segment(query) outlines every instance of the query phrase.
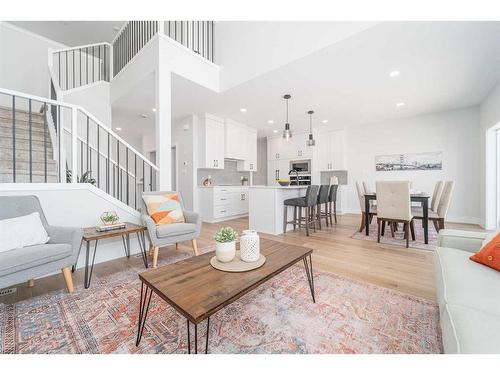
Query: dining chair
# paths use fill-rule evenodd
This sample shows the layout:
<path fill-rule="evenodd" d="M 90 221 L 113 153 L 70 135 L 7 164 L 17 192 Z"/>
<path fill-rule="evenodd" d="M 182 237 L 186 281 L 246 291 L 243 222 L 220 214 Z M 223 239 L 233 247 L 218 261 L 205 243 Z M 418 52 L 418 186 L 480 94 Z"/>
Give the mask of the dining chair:
<path fill-rule="evenodd" d="M 437 207 L 436 211 L 438 218 L 433 221 L 437 231 L 442 230 L 440 229 L 445 229 L 445 221 L 451 203 L 452 195 L 454 190 L 455 182 L 453 181 L 446 181 L 444 184 L 443 190 L 440 198 Z"/>
<path fill-rule="evenodd" d="M 434 188 L 433 195 L 432 194 L 430 209 L 436 213 L 437 209 L 441 196 L 443 192 L 444 185 L 444 181 L 437 181 Z"/>
<path fill-rule="evenodd" d="M 406 247 L 409 247 L 409 236 L 411 231 L 412 240 L 415 240 L 415 235 L 413 223 L 413 217 L 411 208 L 410 191 L 410 181 L 376 181 L 377 210 L 377 228 L 378 226 L 377 240 L 380 244 L 380 236 L 384 235 L 386 222 L 391 230 L 391 234 L 394 238 L 394 228 L 393 223 L 403 223 L 404 237 L 406 240 Z"/>
<path fill-rule="evenodd" d="M 431 199 L 431 203 L 428 209 L 428 214 L 429 220 L 438 219 L 437 211 L 437 207 L 439 203 L 443 190 L 444 185 L 444 181 L 437 181 L 434 188 L 433 194 Z M 421 205 L 417 207 L 412 207 L 412 211 L 415 219 L 423 220 L 423 209 Z M 437 231 L 437 227 L 435 224 L 436 229 Z"/>
<path fill-rule="evenodd" d="M 431 201 L 431 207 L 428 211 L 428 220 L 432 222 L 437 232 L 444 228 L 445 224 L 444 224 L 451 201 L 452 194 L 454 189 L 454 181 L 438 181 L 436 184 Z M 422 207 L 418 207 L 416 208 L 412 208 L 412 212 L 415 220 L 423 220 L 423 214 Z M 433 205 L 435 209 L 431 209 Z"/>
<path fill-rule="evenodd" d="M 370 207 L 369 222 L 365 224 L 365 199 L 364 194 L 365 196 L 365 191 L 361 184 L 358 182 L 356 182 L 356 188 L 359 202 L 361 211 L 361 222 L 359 230 L 359 232 L 362 232 L 365 227 L 365 225 L 369 225 L 370 224 L 372 220 L 374 215 L 377 215 L 377 206 L 375 205 L 371 205 Z"/>
<path fill-rule="evenodd" d="M 370 188 L 367 182 L 363 181 L 362 183 L 363 185 L 364 193 L 373 193 L 374 191 L 374 190 Z"/>

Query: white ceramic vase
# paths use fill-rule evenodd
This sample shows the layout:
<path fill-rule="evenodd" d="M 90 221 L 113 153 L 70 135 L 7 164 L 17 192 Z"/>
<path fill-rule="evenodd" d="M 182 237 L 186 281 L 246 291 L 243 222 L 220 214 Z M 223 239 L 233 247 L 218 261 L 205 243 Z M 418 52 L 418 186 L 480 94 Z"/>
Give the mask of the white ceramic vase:
<path fill-rule="evenodd" d="M 260 239 L 257 232 L 253 230 L 244 230 L 240 239 L 240 257 L 242 261 L 247 262 L 253 262 L 257 261 L 260 257 Z"/>
<path fill-rule="evenodd" d="M 230 242 L 216 242 L 216 257 L 218 261 L 225 263 L 229 262 L 233 260 L 236 254 L 236 241 L 232 241 Z"/>

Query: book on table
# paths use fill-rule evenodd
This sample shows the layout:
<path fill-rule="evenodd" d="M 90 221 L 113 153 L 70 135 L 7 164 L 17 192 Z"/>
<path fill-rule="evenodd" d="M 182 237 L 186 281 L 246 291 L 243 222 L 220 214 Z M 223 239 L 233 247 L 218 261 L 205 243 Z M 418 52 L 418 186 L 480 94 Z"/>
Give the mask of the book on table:
<path fill-rule="evenodd" d="M 122 229 L 126 227 L 126 224 L 122 222 L 119 223 L 109 224 L 100 225 L 96 226 L 96 231 L 100 232 L 104 232 L 113 230 Z"/>

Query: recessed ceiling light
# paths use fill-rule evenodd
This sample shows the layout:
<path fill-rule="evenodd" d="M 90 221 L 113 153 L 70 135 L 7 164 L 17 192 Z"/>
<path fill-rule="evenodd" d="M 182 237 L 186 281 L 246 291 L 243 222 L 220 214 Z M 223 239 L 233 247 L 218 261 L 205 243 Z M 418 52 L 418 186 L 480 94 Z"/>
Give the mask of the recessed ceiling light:
<path fill-rule="evenodd" d="M 245 108 L 240 108 L 240 112 L 245 113 L 247 112 L 247 109 Z"/>
<path fill-rule="evenodd" d="M 147 118 L 148 116 L 148 115 L 143 113 L 142 115 L 141 113 L 141 117 L 143 118 Z"/>
<path fill-rule="evenodd" d="M 152 108 L 152 112 L 156 112 L 156 108 Z"/>
<path fill-rule="evenodd" d="M 389 74 L 389 77 L 394 78 L 400 75 L 400 71 L 396 70 L 393 71 L 392 70 Z"/>
<path fill-rule="evenodd" d="M 396 103 L 397 108 L 398 107 L 402 107 L 405 106 L 405 103 L 403 102 L 400 102 Z"/>
<path fill-rule="evenodd" d="M 325 120 L 320 121 L 324 124 L 328 123 L 328 120 L 325 119 Z"/>
<path fill-rule="evenodd" d="M 272 120 L 268 120 L 267 122 L 268 124 L 272 124 L 275 122 Z"/>
<path fill-rule="evenodd" d="M 113 28 L 114 31 L 119 31 L 120 29 L 120 27 L 116 26 L 114 27 Z"/>
<path fill-rule="evenodd" d="M 123 129 L 120 127 L 115 127 L 115 130 L 120 131 Z"/>
<path fill-rule="evenodd" d="M 278 130 L 274 129 L 273 132 L 274 133 L 276 134 L 277 132 L 278 134 Z"/>

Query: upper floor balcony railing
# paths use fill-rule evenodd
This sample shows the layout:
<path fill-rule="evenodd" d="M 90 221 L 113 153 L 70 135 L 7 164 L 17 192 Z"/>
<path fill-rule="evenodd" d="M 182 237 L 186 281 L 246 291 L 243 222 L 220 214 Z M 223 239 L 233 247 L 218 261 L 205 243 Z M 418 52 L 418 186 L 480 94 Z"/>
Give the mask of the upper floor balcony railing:
<path fill-rule="evenodd" d="M 115 38 L 112 43 L 113 59 L 113 76 L 117 75 L 148 42 L 155 34 L 159 33 L 167 36 L 210 61 L 214 61 L 214 21 L 129 21 L 124 25 Z"/>

